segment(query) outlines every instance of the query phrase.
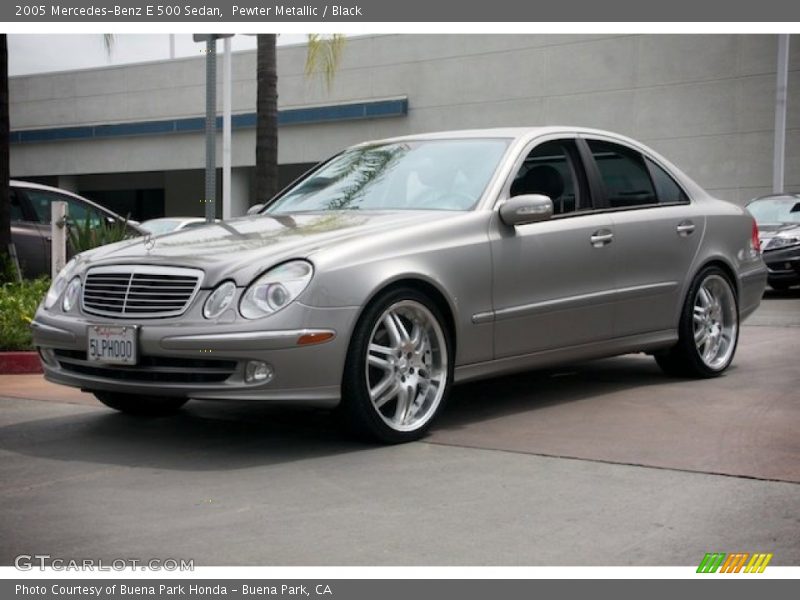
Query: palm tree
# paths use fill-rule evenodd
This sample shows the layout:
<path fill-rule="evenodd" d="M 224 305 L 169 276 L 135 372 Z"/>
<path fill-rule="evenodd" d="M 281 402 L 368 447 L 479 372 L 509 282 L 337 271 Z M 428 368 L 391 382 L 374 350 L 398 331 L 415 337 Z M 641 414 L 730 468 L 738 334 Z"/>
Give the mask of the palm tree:
<path fill-rule="evenodd" d="M 6 273 L 6 267 L 10 258 L 11 233 L 10 222 L 10 198 L 9 181 L 10 177 L 9 154 L 9 144 L 10 140 L 9 119 L 8 68 L 8 58 L 7 35 L 3 33 L 0 37 L 0 267 L 0 277 Z"/>
<path fill-rule="evenodd" d="M 255 167 L 256 181 L 256 197 L 259 204 L 269 199 L 278 191 L 277 116 L 277 83 L 276 34 L 258 34 L 257 39 L 257 91 L 256 110 L 257 114 Z"/>
<path fill-rule="evenodd" d="M 278 134 L 276 39 L 276 34 L 258 34 L 257 39 L 257 95 L 256 106 L 257 116 L 256 139 L 256 201 L 263 204 L 278 192 Z M 323 76 L 328 87 L 332 85 L 335 74 L 338 69 L 345 40 L 343 35 L 322 36 L 318 34 L 309 34 L 305 71 L 307 78 L 317 73 Z"/>

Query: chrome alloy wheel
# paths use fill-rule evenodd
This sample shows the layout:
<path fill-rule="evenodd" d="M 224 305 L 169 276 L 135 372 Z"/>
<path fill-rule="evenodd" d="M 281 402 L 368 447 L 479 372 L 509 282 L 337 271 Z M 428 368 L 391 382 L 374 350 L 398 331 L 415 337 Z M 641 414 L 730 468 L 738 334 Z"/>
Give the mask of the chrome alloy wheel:
<path fill-rule="evenodd" d="M 421 428 L 435 413 L 444 395 L 448 373 L 448 360 L 446 339 L 441 327 L 434 315 L 422 304 L 413 300 L 402 300 L 388 307 L 376 322 L 369 339 L 366 358 L 366 381 L 369 397 L 373 407 L 384 422 L 395 431 L 408 432 Z"/>
<path fill-rule="evenodd" d="M 695 346 L 702 362 L 710 369 L 717 370 L 725 368 L 730 360 L 734 351 L 738 334 L 738 314 L 733 290 L 725 278 L 716 274 L 711 274 L 703 280 L 695 296 L 693 308 L 693 326 Z"/>

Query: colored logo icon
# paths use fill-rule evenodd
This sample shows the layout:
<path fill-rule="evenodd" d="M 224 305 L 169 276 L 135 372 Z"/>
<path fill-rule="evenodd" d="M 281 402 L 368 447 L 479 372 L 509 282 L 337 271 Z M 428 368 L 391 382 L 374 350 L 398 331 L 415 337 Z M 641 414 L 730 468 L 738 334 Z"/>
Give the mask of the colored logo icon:
<path fill-rule="evenodd" d="M 706 553 L 699 565 L 696 572 L 701 573 L 763 573 L 773 556 L 773 553 L 734 553 L 730 554 L 722 553 Z"/>

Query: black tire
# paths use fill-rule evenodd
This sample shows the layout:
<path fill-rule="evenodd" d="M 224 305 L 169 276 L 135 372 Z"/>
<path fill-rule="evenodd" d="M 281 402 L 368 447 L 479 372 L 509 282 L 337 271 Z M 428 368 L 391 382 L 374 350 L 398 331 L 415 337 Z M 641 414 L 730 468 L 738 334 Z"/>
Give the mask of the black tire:
<path fill-rule="evenodd" d="M 342 401 L 339 408 L 339 413 L 348 429 L 359 438 L 390 444 L 409 442 L 424 436 L 437 414 L 441 413 L 452 385 L 454 357 L 452 338 L 440 309 L 424 294 L 412 288 L 389 289 L 372 301 L 361 316 L 351 338 L 342 381 Z M 401 431 L 389 425 L 371 399 L 368 388 L 370 375 L 367 365 L 367 354 L 372 337 L 378 330 L 382 316 L 391 308 L 405 303 L 416 303 L 423 306 L 437 323 L 432 328 L 441 335 L 445 353 L 438 354 L 446 359 L 446 366 L 437 370 L 442 381 L 443 390 L 437 402 L 431 402 L 432 408 L 424 413 L 430 415 L 416 428 Z M 414 388 L 414 399 L 408 405 L 417 407 L 417 400 L 428 395 L 419 396 L 423 387 Z M 422 376 L 422 370 L 418 370 L 418 376 Z M 392 402 L 400 404 L 399 398 Z M 390 412 L 391 404 L 387 404 Z"/>
<path fill-rule="evenodd" d="M 120 412 L 131 415 L 152 417 L 173 415 L 187 402 L 188 398 L 151 396 L 147 396 L 109 392 L 94 392 L 95 397 L 103 404 Z"/>
<path fill-rule="evenodd" d="M 739 318 L 738 303 L 735 286 L 726 273 L 718 267 L 711 266 L 702 270 L 694 279 L 689 289 L 683 305 L 678 329 L 679 339 L 676 345 L 669 349 L 655 354 L 655 359 L 660 367 L 667 375 L 679 377 L 710 378 L 720 376 L 728 367 L 734 358 L 739 335 Z M 694 318 L 696 298 L 701 287 L 710 278 L 725 280 L 732 294 L 732 316 L 735 320 L 736 330 L 730 354 L 720 365 L 711 366 L 704 361 L 697 347 L 695 340 Z"/>

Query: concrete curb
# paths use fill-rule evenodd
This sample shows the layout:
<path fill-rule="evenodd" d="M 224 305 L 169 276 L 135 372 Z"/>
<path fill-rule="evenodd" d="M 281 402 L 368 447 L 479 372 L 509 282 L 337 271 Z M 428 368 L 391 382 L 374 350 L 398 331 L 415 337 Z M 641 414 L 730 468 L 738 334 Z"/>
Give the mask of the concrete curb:
<path fill-rule="evenodd" d="M 0 374 L 42 373 L 42 370 L 39 358 L 38 353 L 33 351 L 27 352 L 0 352 Z"/>

